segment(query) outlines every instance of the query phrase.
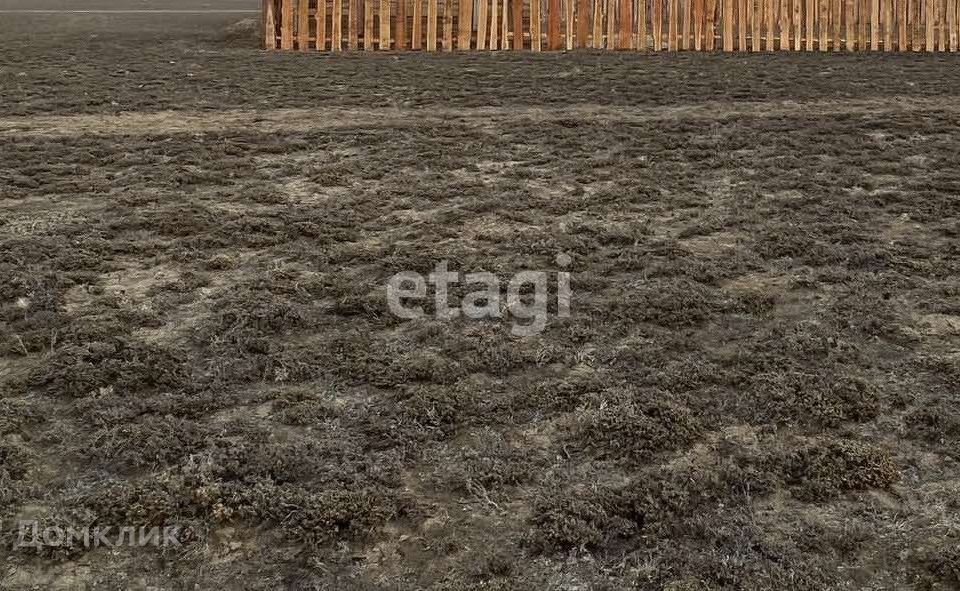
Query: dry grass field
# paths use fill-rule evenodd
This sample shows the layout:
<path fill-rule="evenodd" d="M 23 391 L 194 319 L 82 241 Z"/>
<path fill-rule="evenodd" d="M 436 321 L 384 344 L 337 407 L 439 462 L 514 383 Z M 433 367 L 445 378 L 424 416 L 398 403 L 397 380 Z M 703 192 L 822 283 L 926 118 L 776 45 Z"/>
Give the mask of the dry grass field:
<path fill-rule="evenodd" d="M 286 55 L 262 53 L 249 37 L 224 33 L 241 15 L 24 15 L 0 14 L 0 587 L 6 589 L 670 589 L 950 589 L 960 585 L 960 63 L 955 55 L 745 55 L 693 54 Z M 458 272 L 490 271 L 504 278 L 524 269 L 555 271 L 560 252 L 572 257 L 572 316 L 552 319 L 539 337 L 513 337 L 505 320 L 399 320 L 388 311 L 384 285 L 398 271 L 429 272 L 442 259 Z M 63 528 L 179 526 L 182 546 L 89 548 L 79 543 L 18 548 L 18 521 Z M 1 8 L 65 6 L 67 2 L 6 2 Z"/>

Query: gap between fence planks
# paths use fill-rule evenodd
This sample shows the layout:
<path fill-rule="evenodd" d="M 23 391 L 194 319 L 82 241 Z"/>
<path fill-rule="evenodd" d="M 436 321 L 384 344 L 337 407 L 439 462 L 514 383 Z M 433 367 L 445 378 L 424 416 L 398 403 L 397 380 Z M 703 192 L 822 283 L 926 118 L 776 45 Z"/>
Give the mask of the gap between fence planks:
<path fill-rule="evenodd" d="M 960 48 L 960 0 L 262 0 L 262 43 L 267 49 L 335 51 L 346 49 L 413 50 L 559 50 L 581 48 L 628 50 L 707 50 L 740 51 L 902 51 L 957 52 Z M 346 40 L 341 27 L 346 19 Z"/>

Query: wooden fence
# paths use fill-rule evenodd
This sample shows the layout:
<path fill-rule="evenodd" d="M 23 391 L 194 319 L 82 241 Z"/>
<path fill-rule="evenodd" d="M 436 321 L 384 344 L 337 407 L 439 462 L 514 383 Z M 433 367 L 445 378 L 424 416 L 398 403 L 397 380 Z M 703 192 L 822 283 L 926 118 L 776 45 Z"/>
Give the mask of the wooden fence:
<path fill-rule="evenodd" d="M 370 50 L 556 50 L 582 48 L 633 50 L 819 51 L 958 51 L 959 0 L 263 0 L 264 46 L 270 49 L 317 51 Z"/>

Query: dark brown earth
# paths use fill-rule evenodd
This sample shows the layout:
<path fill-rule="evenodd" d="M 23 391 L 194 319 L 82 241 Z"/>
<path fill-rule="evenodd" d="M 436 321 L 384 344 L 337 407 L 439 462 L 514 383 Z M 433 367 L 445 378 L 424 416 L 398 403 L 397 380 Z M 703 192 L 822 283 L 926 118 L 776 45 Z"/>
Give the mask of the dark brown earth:
<path fill-rule="evenodd" d="M 947 589 L 960 584 L 960 114 L 960 62 L 956 56 L 543 54 L 330 56 L 262 54 L 246 39 L 222 33 L 238 16 L 0 16 L 0 551 L 2 588 L 323 589 Z M 429 272 L 442 259 L 459 272 L 555 270 L 559 252 L 572 256 L 573 314 L 532 339 L 510 336 L 511 321 L 398 321 L 386 308 L 385 283 L 397 271 Z M 180 548 L 16 548 L 17 519 L 70 527 L 181 525 L 189 534 Z"/>

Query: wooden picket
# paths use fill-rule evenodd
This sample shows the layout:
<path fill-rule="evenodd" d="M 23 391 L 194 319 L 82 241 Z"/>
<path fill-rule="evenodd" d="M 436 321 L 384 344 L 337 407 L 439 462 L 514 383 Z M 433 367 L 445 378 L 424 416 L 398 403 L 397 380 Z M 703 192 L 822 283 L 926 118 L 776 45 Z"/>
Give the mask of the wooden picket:
<path fill-rule="evenodd" d="M 575 19 L 577 25 L 575 36 L 576 48 L 589 48 L 588 39 L 590 32 L 590 9 L 591 5 L 590 0 L 578 0 Z M 540 2 L 536 1 L 533 3 L 539 7 Z M 538 52 L 539 46 L 533 49 Z"/>
<path fill-rule="evenodd" d="M 356 51 L 359 47 L 359 29 L 360 7 L 360 0 L 347 0 L 347 18 L 348 28 L 347 32 L 348 48 L 352 51 Z M 334 51 L 341 51 L 343 42 L 342 35 L 342 15 L 343 7 L 342 0 L 334 0 L 335 4 L 334 13 L 334 17 L 335 21 L 333 25 L 334 35 Z"/>
<path fill-rule="evenodd" d="M 449 52 L 453 50 L 453 12 L 454 0 L 445 0 L 444 4 L 443 19 L 443 42 L 442 47 L 445 52 Z"/>
<path fill-rule="evenodd" d="M 327 38 L 326 33 L 326 20 L 327 0 L 319 0 L 317 9 L 314 16 L 316 25 L 315 32 L 315 47 L 318 51 L 322 51 L 326 50 L 326 42 Z"/>
<path fill-rule="evenodd" d="M 902 51 L 957 52 L 960 48 L 960 0 L 262 0 L 263 46 L 269 49 L 333 51 L 350 50 L 497 50 L 504 49 L 537 51 L 582 48 L 627 50 L 766 51 Z"/>
<path fill-rule="evenodd" d="M 437 6 L 438 0 L 427 0 L 427 34 L 426 47 L 427 51 L 436 51 L 437 47 L 437 19 L 438 11 Z"/>

